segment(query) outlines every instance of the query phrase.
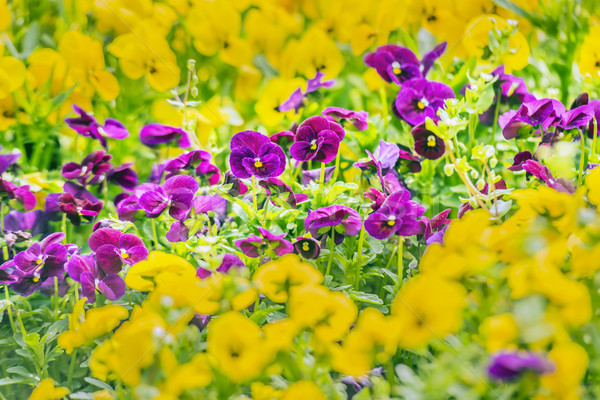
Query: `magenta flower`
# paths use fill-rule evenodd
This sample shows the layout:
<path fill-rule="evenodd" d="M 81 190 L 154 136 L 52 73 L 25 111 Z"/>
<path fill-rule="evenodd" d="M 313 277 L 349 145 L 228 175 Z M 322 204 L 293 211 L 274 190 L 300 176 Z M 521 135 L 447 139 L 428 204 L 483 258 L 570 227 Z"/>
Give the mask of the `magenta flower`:
<path fill-rule="evenodd" d="M 422 78 L 419 59 L 412 51 L 407 48 L 392 44 L 388 44 L 377 48 L 375 52 L 367 54 L 364 59 L 365 64 L 370 67 L 375 68 L 379 75 L 387 82 L 393 82 L 400 85 L 404 82 L 414 78 Z"/>
<path fill-rule="evenodd" d="M 373 153 L 366 151 L 369 157 L 369 160 L 361 160 L 353 164 L 353 166 L 359 168 L 364 171 L 375 171 L 381 178 L 394 168 L 400 156 L 400 148 L 395 144 L 386 142 L 380 139 L 380 143 Z"/>
<path fill-rule="evenodd" d="M 105 124 L 101 125 L 94 116 L 88 113 L 80 107 L 76 105 L 73 105 L 73 109 L 80 116 L 73 118 L 64 119 L 67 125 L 81 135 L 87 137 L 99 140 L 101 144 L 104 148 L 107 148 L 107 137 L 119 140 L 127 138 L 130 134 L 125 127 L 120 121 L 114 119 L 110 119 L 105 120 Z"/>
<path fill-rule="evenodd" d="M 341 121 L 348 120 L 355 126 L 358 131 L 365 131 L 368 127 L 368 121 L 367 123 L 368 113 L 365 111 L 355 111 L 342 108 L 338 107 L 327 107 L 322 111 L 322 115 L 331 119 L 336 118 L 340 119 Z"/>
<path fill-rule="evenodd" d="M 425 124 L 421 124 L 414 127 L 411 131 L 412 137 L 413 135 L 415 152 L 426 159 L 435 160 L 441 158 L 445 152 L 445 141 L 439 137 L 425 127 Z"/>
<path fill-rule="evenodd" d="M 345 131 L 340 125 L 321 116 L 313 116 L 301 123 L 296 131 L 295 142 L 290 148 L 290 153 L 295 160 L 304 162 L 314 159 L 323 163 L 333 161 L 337 155 L 340 143 L 343 139 L 345 135 Z"/>
<path fill-rule="evenodd" d="M 220 179 L 220 172 L 217 166 L 210 163 L 212 156 L 210 153 L 202 150 L 194 150 L 183 154 L 176 158 L 167 162 L 164 169 L 167 174 L 166 179 L 186 171 L 194 171 L 195 176 L 206 178 L 209 185 L 215 185 L 219 183 Z"/>
<path fill-rule="evenodd" d="M 235 245 L 241 249 L 246 256 L 255 258 L 265 255 L 274 258 L 289 253 L 293 251 L 293 247 L 292 243 L 284 238 L 286 234 L 276 235 L 261 227 L 257 227 L 261 236 L 259 236 L 252 234 L 246 239 L 236 241 Z"/>
<path fill-rule="evenodd" d="M 56 206 L 60 212 L 64 212 L 73 225 L 78 226 L 83 222 L 90 222 L 99 214 L 105 204 L 100 201 L 90 192 L 83 187 L 71 182 L 66 182 L 64 186 L 65 193 L 59 195 L 56 201 Z M 46 211 L 48 212 L 54 208 L 48 198 L 46 200 Z"/>
<path fill-rule="evenodd" d="M 65 179 L 76 180 L 83 186 L 94 185 L 102 182 L 104 178 L 104 173 L 108 171 L 112 166 L 111 162 L 112 156 L 101 149 L 85 156 L 81 163 L 70 162 L 64 165 L 62 169 L 62 175 Z"/>
<path fill-rule="evenodd" d="M 533 159 L 533 154 L 529 151 L 522 151 L 524 152 L 520 152 L 515 155 L 513 163 L 508 169 L 515 172 L 523 170 L 523 164 L 525 161 Z"/>
<path fill-rule="evenodd" d="M 98 265 L 103 272 L 107 274 L 113 274 L 121 271 L 123 263 L 131 265 L 146 259 L 148 255 L 148 251 L 142 240 L 133 234 L 123 233 L 117 230 L 110 228 L 100 228 L 92 233 L 88 240 L 88 244 L 90 248 L 95 254 Z"/>
<path fill-rule="evenodd" d="M 168 179 L 163 185 L 150 184 L 153 188 L 142 194 L 139 198 L 139 204 L 146 212 L 149 218 L 156 218 L 167 209 L 171 217 L 178 220 L 183 220 L 186 216 L 192 204 L 193 199 L 199 188 L 198 182 L 192 177 L 185 175 L 179 175 Z"/>
<path fill-rule="evenodd" d="M 512 110 L 502 114 L 499 118 L 499 124 L 502 129 L 503 136 L 507 139 L 518 138 L 535 133 L 542 133 L 548 130 L 551 126 L 555 126 L 562 122 L 562 116 L 565 112 L 565 108 L 563 104 L 556 100 L 552 99 L 541 99 L 530 102 L 521 105 L 518 110 Z"/>
<path fill-rule="evenodd" d="M 294 242 L 294 252 L 299 255 L 306 259 L 316 259 L 319 257 L 321 249 L 320 245 L 318 241 L 310 237 L 298 237 Z"/>
<path fill-rule="evenodd" d="M 290 144 L 294 142 L 294 138 L 295 136 L 294 132 L 290 131 L 282 131 L 269 136 L 269 139 L 274 143 L 279 145 L 280 147 L 285 148 L 289 147 Z"/>
<path fill-rule="evenodd" d="M 452 209 L 446 209 L 430 219 L 424 216 L 419 220 L 423 233 L 423 237 L 428 245 L 434 242 L 443 243 L 443 235 L 447 227 L 451 220 L 447 218 Z"/>
<path fill-rule="evenodd" d="M 541 180 L 548 186 L 560 192 L 571 193 L 575 193 L 575 188 L 571 182 L 564 178 L 554 178 L 552 174 L 548 168 L 532 158 L 522 163 L 522 168 L 530 174 L 537 178 Z"/>
<path fill-rule="evenodd" d="M 230 161 L 231 170 L 235 176 L 242 179 L 246 179 L 252 176 L 262 179 L 280 176 L 285 169 L 286 159 L 285 155 L 281 147 L 274 143 L 266 136 L 258 132 L 252 131 L 243 131 L 233 136 L 230 145 L 231 148 Z"/>
<path fill-rule="evenodd" d="M 309 213 L 305 221 L 305 228 L 307 232 L 311 233 L 311 236 L 318 240 L 325 241 L 327 237 L 331 236 L 333 231 L 335 244 L 341 244 L 346 236 L 354 236 L 359 233 L 362 226 L 362 220 L 359 213 L 349 207 L 340 205 L 334 205 L 320 208 Z"/>
<path fill-rule="evenodd" d="M 122 188 L 126 190 L 130 191 L 134 190 L 138 183 L 138 176 L 135 170 L 130 167 L 134 164 L 132 163 L 125 163 L 110 169 L 106 172 L 106 176 L 108 181 L 116 184 Z"/>
<path fill-rule="evenodd" d="M 35 196 L 29 189 L 29 185 L 17 186 L 11 182 L 0 178 L 0 200 L 5 203 L 7 203 L 11 200 L 15 200 L 19 203 L 21 203 L 25 211 L 31 210 L 36 207 L 37 201 Z"/>
<path fill-rule="evenodd" d="M 365 230 L 373 237 L 380 240 L 387 239 L 393 235 L 408 236 L 420 233 L 421 227 L 418 220 L 425 212 L 425 208 L 419 204 L 410 200 L 410 192 L 405 189 L 400 189 L 389 196 L 377 211 L 369 215 L 365 222 Z"/>
<path fill-rule="evenodd" d="M 581 105 L 565 112 L 561 117 L 561 121 L 558 124 L 559 127 L 565 130 L 576 129 L 588 126 L 589 123 L 593 121 L 594 114 L 594 110 L 591 106 L 587 105 Z"/>
<path fill-rule="evenodd" d="M 177 143 L 177 146 L 181 148 L 187 148 L 192 146 L 189 135 L 185 130 L 179 128 L 155 123 L 154 123 L 144 126 L 140 132 L 140 140 L 142 144 L 152 148 L 157 147 L 162 144 L 166 144 Z"/>
<path fill-rule="evenodd" d="M 302 184 L 307 185 L 311 182 L 319 182 L 320 178 L 320 168 L 316 169 L 310 170 L 302 170 Z M 333 173 L 335 169 L 335 166 L 325 167 L 324 181 L 325 183 L 330 181 L 332 177 Z"/>
<path fill-rule="evenodd" d="M 408 123 L 414 126 L 425 122 L 427 116 L 435 121 L 439 120 L 436 111 L 444 106 L 444 100 L 455 97 L 454 93 L 450 87 L 442 83 L 423 79 L 411 79 L 403 84 L 396 98 L 395 103 L 396 110 L 399 116 Z"/>
<path fill-rule="evenodd" d="M 125 281 L 116 273 L 112 273 L 106 274 L 98 267 L 93 255 L 80 255 L 76 254 L 71 256 L 66 266 L 66 269 L 70 277 L 81 284 L 82 295 L 87 298 L 86 303 L 92 303 L 96 301 L 96 289 L 109 300 L 113 301 L 119 299 L 124 295 L 126 288 Z"/>
<path fill-rule="evenodd" d="M 232 268 L 242 269 L 246 267 L 243 261 L 238 257 L 232 254 L 224 254 L 220 266 L 215 271 L 225 274 Z M 213 272 L 202 267 L 199 267 L 197 271 L 197 276 L 202 279 L 208 278 Z"/>
<path fill-rule="evenodd" d="M 516 379 L 526 371 L 530 371 L 539 374 L 550 373 L 554 371 L 554 366 L 542 357 L 532 353 L 516 352 L 512 353 L 504 352 L 493 356 L 488 368 L 488 372 L 491 377 L 500 380 L 508 381 Z"/>

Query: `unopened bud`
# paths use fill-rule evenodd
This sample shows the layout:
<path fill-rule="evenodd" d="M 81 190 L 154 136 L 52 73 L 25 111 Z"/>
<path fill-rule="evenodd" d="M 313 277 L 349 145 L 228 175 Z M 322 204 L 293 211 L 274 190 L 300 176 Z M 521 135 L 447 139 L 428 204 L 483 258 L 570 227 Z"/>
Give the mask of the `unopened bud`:
<path fill-rule="evenodd" d="M 445 175 L 448 176 L 452 176 L 455 170 L 455 168 L 454 164 L 445 164 L 443 170 Z"/>

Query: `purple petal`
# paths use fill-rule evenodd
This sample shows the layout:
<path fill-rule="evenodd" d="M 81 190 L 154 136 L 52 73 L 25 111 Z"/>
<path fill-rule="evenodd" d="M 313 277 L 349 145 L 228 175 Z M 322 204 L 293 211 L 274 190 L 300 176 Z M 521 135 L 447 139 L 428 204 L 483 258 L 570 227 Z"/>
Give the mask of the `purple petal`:
<path fill-rule="evenodd" d="M 109 274 L 98 282 L 98 289 L 107 299 L 112 301 L 120 299 L 125 293 L 126 287 L 124 280 L 119 275 L 115 273 L 116 274 Z"/>
<path fill-rule="evenodd" d="M 122 260 L 120 256 L 120 250 L 115 246 L 111 244 L 106 244 L 99 247 L 96 251 L 96 258 L 98 266 L 103 272 L 107 274 L 112 273 L 117 273 L 121 271 L 122 267 Z"/>
<path fill-rule="evenodd" d="M 123 234 L 119 231 L 111 228 L 102 228 L 97 230 L 91 234 L 88 240 L 88 244 L 91 250 L 95 252 L 99 248 L 104 245 L 109 244 L 115 247 L 119 247 L 119 240 Z"/>

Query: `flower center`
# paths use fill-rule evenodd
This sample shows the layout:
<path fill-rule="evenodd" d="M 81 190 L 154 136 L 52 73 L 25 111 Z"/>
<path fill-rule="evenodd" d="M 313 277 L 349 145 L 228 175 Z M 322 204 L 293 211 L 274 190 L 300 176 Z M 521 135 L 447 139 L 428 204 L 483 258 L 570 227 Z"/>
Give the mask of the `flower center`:
<path fill-rule="evenodd" d="M 399 63 L 397 62 L 393 62 L 392 64 L 393 72 L 395 75 L 399 75 L 402 74 L 402 70 Z"/>
<path fill-rule="evenodd" d="M 263 163 L 259 160 L 255 160 L 254 166 L 257 168 L 259 168 L 263 167 Z"/>
<path fill-rule="evenodd" d="M 434 135 L 429 135 L 427 139 L 427 146 L 430 147 L 435 147 L 436 145 L 436 141 Z"/>
<path fill-rule="evenodd" d="M 128 259 L 130 256 L 126 251 L 122 250 L 121 251 L 121 258 L 126 259 Z"/>
<path fill-rule="evenodd" d="M 36 261 L 36 265 L 38 265 L 38 266 L 42 264 L 44 263 L 42 262 L 44 262 L 42 257 L 41 257 L 37 260 Z"/>
<path fill-rule="evenodd" d="M 394 226 L 395 226 L 396 222 L 396 217 L 394 216 L 390 216 L 388 221 L 387 224 L 387 225 L 391 227 Z"/>
<path fill-rule="evenodd" d="M 317 143 L 316 145 L 315 140 L 313 140 L 312 142 L 311 140 L 311 145 L 310 149 L 312 150 L 316 150 L 317 148 Z"/>
<path fill-rule="evenodd" d="M 422 110 L 429 105 L 429 103 L 426 98 L 422 98 L 417 104 L 417 107 Z"/>
<path fill-rule="evenodd" d="M 310 247 L 308 243 L 309 242 L 304 242 L 302 245 L 303 252 L 304 251 L 309 251 Z"/>

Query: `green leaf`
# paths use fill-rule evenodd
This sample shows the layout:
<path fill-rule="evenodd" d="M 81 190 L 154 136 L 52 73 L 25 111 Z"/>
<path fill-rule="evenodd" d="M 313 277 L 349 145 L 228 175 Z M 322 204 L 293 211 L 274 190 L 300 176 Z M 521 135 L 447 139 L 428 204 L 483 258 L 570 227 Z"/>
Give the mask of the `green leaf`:
<path fill-rule="evenodd" d="M 106 389 L 110 391 L 114 390 L 113 389 L 110 385 L 105 382 L 95 378 L 91 377 L 84 377 L 84 380 L 90 384 L 91 385 L 102 389 Z"/>
<path fill-rule="evenodd" d="M 24 383 L 28 383 L 28 381 L 23 379 L 6 378 L 2 378 L 1 380 L 0 378 L 0 386 L 10 385 L 11 384 Z"/>
<path fill-rule="evenodd" d="M 264 309 L 260 309 L 254 312 L 250 317 L 250 319 L 258 324 L 262 324 L 269 314 L 282 309 L 285 307 L 282 305 L 274 305 Z"/>
<path fill-rule="evenodd" d="M 371 293 L 367 293 L 358 291 L 351 291 L 350 293 L 349 291 L 349 296 L 354 300 L 371 304 L 375 304 L 379 305 L 383 304 L 383 300 L 381 299 L 376 295 Z"/>

